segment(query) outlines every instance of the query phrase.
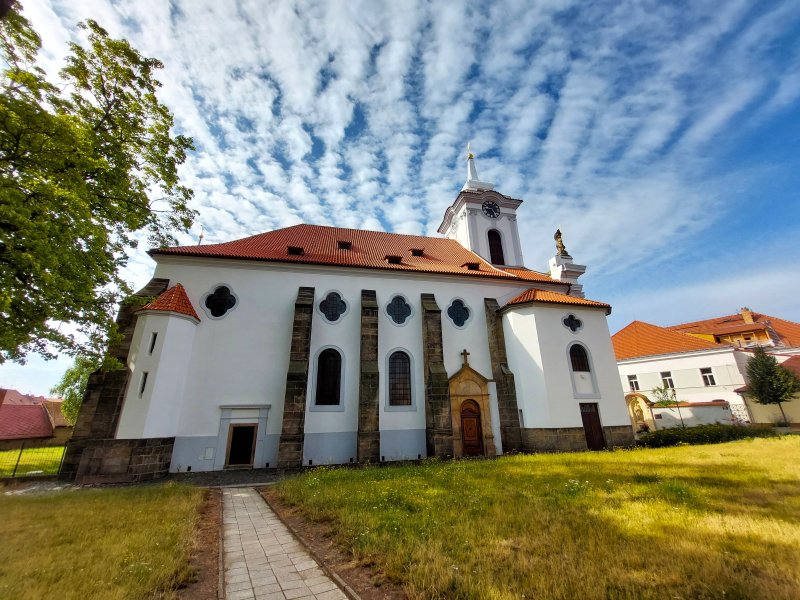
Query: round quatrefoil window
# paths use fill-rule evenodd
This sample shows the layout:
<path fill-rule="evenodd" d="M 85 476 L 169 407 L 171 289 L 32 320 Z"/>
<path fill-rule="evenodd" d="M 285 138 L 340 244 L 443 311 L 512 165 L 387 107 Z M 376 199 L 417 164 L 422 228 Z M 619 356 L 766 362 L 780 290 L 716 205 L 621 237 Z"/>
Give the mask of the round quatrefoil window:
<path fill-rule="evenodd" d="M 582 321 L 574 316 L 573 314 L 569 314 L 567 317 L 562 320 L 563 325 L 569 329 L 574 333 L 578 331 L 583 325 Z"/>
<path fill-rule="evenodd" d="M 412 309 L 403 296 L 395 295 L 386 307 L 386 312 L 388 315 L 396 325 L 404 325 L 412 313 Z"/>
<path fill-rule="evenodd" d="M 319 309 L 322 315 L 330 322 L 337 322 L 343 314 L 345 314 L 347 310 L 347 305 L 338 292 L 329 292 L 319 305 Z"/>
<path fill-rule="evenodd" d="M 463 328 L 468 321 L 471 315 L 470 310 L 461 299 L 454 299 L 447 310 L 447 315 L 456 327 Z"/>
<path fill-rule="evenodd" d="M 205 297 L 202 304 L 208 314 L 213 318 L 221 318 L 236 306 L 238 300 L 227 285 L 218 285 L 209 293 Z"/>

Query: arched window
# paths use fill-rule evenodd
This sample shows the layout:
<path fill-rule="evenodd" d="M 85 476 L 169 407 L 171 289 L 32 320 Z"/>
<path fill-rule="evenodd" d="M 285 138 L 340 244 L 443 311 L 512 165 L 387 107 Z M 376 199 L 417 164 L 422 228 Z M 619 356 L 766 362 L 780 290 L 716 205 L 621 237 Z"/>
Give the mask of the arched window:
<path fill-rule="evenodd" d="M 315 401 L 316 405 L 335 406 L 340 404 L 341 370 L 342 359 L 340 354 L 336 349 L 329 348 L 324 350 L 319 354 L 317 362 L 317 375 Z"/>
<path fill-rule="evenodd" d="M 392 353 L 389 359 L 389 406 L 412 406 L 411 385 L 411 375 L 410 358 L 404 351 L 397 351 Z"/>
<path fill-rule="evenodd" d="M 570 356 L 573 372 L 590 372 L 589 359 L 585 348 L 579 344 L 575 344 L 570 349 Z"/>
<path fill-rule="evenodd" d="M 491 262 L 492 264 L 501 265 L 505 264 L 502 242 L 501 237 L 498 231 L 494 229 L 488 231 L 488 238 Z"/>

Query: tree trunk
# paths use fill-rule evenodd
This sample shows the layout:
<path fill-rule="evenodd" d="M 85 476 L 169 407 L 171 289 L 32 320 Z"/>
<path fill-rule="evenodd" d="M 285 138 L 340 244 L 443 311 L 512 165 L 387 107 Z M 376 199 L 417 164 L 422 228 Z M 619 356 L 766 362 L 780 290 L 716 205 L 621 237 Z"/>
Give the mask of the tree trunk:
<path fill-rule="evenodd" d="M 778 405 L 782 415 L 782 425 L 784 426 L 788 426 L 790 425 L 786 417 L 784 410 L 781 403 L 779 401 Z"/>

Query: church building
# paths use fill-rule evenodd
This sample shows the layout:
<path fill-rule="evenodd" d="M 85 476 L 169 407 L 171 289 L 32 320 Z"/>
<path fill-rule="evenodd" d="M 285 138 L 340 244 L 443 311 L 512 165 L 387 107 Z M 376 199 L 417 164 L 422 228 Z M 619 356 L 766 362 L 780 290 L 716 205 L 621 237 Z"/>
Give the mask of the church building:
<path fill-rule="evenodd" d="M 496 192 L 493 185 L 479 180 L 471 153 L 467 160 L 467 181 L 439 225 L 437 238 L 301 224 L 226 243 L 156 249 L 149 251 L 156 264 L 153 280 L 120 308 L 118 323 L 125 339 L 110 350 L 126 368 L 92 375 L 62 470 L 62 478 L 83 481 L 139 481 L 172 472 L 221 470 L 231 468 L 291 468 L 329 464 L 373 463 L 434 457 L 495 456 L 503 453 L 599 449 L 631 444 L 633 437 L 607 323 L 610 305 L 585 298 L 578 279 L 586 267 L 574 263 L 557 231 L 555 255 L 546 274 L 525 268 L 517 224 L 522 201 Z"/>

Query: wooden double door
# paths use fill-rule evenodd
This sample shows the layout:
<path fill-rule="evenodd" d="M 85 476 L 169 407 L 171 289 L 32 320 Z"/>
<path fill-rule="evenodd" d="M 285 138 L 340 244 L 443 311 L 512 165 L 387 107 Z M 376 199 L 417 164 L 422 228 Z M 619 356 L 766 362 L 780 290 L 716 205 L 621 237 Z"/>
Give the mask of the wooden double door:
<path fill-rule="evenodd" d="M 483 449 L 483 440 L 480 407 L 474 400 L 468 399 L 463 402 L 461 406 L 461 424 L 462 446 L 463 456 L 481 456 L 484 454 Z"/>

